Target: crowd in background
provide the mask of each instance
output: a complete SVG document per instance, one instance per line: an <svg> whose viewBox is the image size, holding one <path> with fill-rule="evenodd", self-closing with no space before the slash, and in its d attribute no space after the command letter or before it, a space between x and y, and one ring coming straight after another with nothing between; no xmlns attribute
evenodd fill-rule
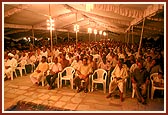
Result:
<svg viewBox="0 0 168 115"><path fill-rule="evenodd" d="M141 46L141 47L138 53L139 44L129 44L117 41L99 41L101 42L97 42L85 43L86 42L76 44L74 43L68 44L54 45L52 51L50 46L45 46L39 47L31 45L30 45L29 49L25 50L15 49L16 48L10 49L5 49L4 53L5 77L5 78L9 79L10 75L7 76L7 71L6 65L9 65L9 60L13 59L17 60L13 62L15 62L17 66L23 65L27 65L27 73L31 73L33 69L32 64L36 68L42 60L42 57L46 57L46 61L49 65L49 69L52 69L51 68L50 64L55 60L56 57L57 62L61 64L61 70L62 70L66 67L70 66L76 69L77 70L81 67L77 67L83 62L83 59L86 59L87 63L91 68L92 74L96 69L100 68L105 70L109 72L108 76L110 77L111 73L114 69L118 63L118 59L123 59L123 64L125 64L127 69L129 72L133 72L133 68L138 65L136 65L140 59L142 63L142 67L146 69L149 74L151 74L157 72L164 74L164 52L163 48L147 47Z"/></svg>

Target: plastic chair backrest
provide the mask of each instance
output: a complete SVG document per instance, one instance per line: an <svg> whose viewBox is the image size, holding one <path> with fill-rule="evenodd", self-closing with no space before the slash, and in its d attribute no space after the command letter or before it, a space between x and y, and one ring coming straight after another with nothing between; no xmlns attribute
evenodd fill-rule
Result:
<svg viewBox="0 0 168 115"><path fill-rule="evenodd" d="M73 67L66 67L63 72L66 71L66 75L70 75L74 74L75 71Z"/></svg>
<svg viewBox="0 0 168 115"><path fill-rule="evenodd" d="M101 69L97 69L96 71L95 69L95 73L97 73L97 79L106 79L107 73L105 70ZM103 77L102 78L102 76L103 76Z"/></svg>

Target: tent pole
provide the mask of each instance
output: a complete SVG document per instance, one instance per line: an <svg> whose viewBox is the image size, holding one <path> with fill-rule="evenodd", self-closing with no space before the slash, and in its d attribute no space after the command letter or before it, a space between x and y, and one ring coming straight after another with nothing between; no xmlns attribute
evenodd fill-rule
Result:
<svg viewBox="0 0 168 115"><path fill-rule="evenodd" d="M127 34L128 30L125 35L124 43L128 42L127 41Z"/></svg>
<svg viewBox="0 0 168 115"><path fill-rule="evenodd" d="M51 28L50 29L50 35L51 39L50 37L51 43L51 52L53 48L52 37L52 28ZM49 6L49 16L50 22L52 18L51 19L51 14L50 3ZM50 24L50 28L51 26Z"/></svg>
<svg viewBox="0 0 168 115"><path fill-rule="evenodd" d="M90 32L89 34L89 46L90 44Z"/></svg>
<svg viewBox="0 0 168 115"><path fill-rule="evenodd" d="M68 44L69 42L69 31L68 33Z"/></svg>
<svg viewBox="0 0 168 115"><path fill-rule="evenodd" d="M78 42L77 35L77 30L76 32L76 46Z"/></svg>
<svg viewBox="0 0 168 115"><path fill-rule="evenodd" d="M128 33L128 38L127 45L129 43L130 35L129 31L130 33L129 29L127 33Z"/></svg>
<svg viewBox="0 0 168 115"><path fill-rule="evenodd" d="M125 33L124 42L125 44L125 41L127 33Z"/></svg>
<svg viewBox="0 0 168 115"><path fill-rule="evenodd" d="M76 31L76 46L78 42L77 33L77 29ZM77 23L77 12L76 14L76 25Z"/></svg>
<svg viewBox="0 0 168 115"><path fill-rule="evenodd" d="M52 37L52 29L50 29L50 34L51 40L50 38L51 42L51 52L53 48Z"/></svg>
<svg viewBox="0 0 168 115"><path fill-rule="evenodd" d="M55 28L55 32L56 40L56 46L57 44L57 30Z"/></svg>
<svg viewBox="0 0 168 115"><path fill-rule="evenodd" d="M144 28L145 19L144 17L143 22L141 34L139 46L138 51L138 55L139 55L141 47L142 41L143 32Z"/></svg>
<svg viewBox="0 0 168 115"><path fill-rule="evenodd" d="M96 41L96 33L95 35L95 43Z"/></svg>
<svg viewBox="0 0 168 115"><path fill-rule="evenodd" d="M34 46L34 29L32 25L32 31L33 43L33 48Z"/></svg>
<svg viewBox="0 0 168 115"><path fill-rule="evenodd" d="M109 38L109 30L107 33L107 42Z"/></svg>
<svg viewBox="0 0 168 115"><path fill-rule="evenodd" d="M132 45L134 43L133 38L133 24L132 27Z"/></svg>

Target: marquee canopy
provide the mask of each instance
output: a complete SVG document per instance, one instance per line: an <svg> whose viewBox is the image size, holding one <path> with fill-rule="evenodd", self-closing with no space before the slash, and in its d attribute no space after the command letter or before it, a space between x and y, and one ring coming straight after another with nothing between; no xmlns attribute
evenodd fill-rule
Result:
<svg viewBox="0 0 168 115"><path fill-rule="evenodd" d="M20 39L26 36L33 36L37 38L45 37L50 37L49 31L47 29L47 25L46 20L51 16L55 21L55 29L53 32L53 36L55 36L57 30L57 35L61 37L66 37L68 32L71 33L75 33L74 30L74 25L77 24L79 25L79 32L83 36L87 34L87 29L90 28L109 32L111 36L115 36L116 37L122 34L129 33L139 37L141 36L142 27L143 23L142 24L144 17L145 19L143 36L146 37L157 36L155 35L162 34L163 36L164 30L164 7L165 7L163 3L157 3L159 4L153 3L127 3L129 4L122 3L118 4L110 2L96 3L93 2L93 8L89 11L86 10L86 7L89 3L80 2L76 3L71 2L69 3L59 3L55 2L47 3L41 2L33 3L26 3L22 2L13 4L14 3L3 3L4 12L3 16L4 20L4 38ZM72 34L73 37L76 34Z"/></svg>

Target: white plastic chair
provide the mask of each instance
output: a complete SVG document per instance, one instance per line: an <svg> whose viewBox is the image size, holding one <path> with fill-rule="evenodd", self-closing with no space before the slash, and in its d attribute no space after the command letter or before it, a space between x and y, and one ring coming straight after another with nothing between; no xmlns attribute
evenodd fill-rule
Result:
<svg viewBox="0 0 168 115"><path fill-rule="evenodd" d="M153 99L154 94L155 90L163 90L164 92L164 85L162 86L155 85L154 81L155 82L158 78L159 80L158 75L158 73L154 73L150 75L151 83L151 99ZM165 80L161 79L162 82L159 83L165 83L163 81Z"/></svg>
<svg viewBox="0 0 168 115"><path fill-rule="evenodd" d="M34 72L35 68L35 64L33 63L31 64L32 68L31 72Z"/></svg>
<svg viewBox="0 0 168 115"><path fill-rule="evenodd" d="M10 75L11 73L11 80L13 80L13 72L17 78L16 67L17 69L17 63L15 63L14 67L13 65Z"/></svg>
<svg viewBox="0 0 168 115"><path fill-rule="evenodd" d="M13 80L13 72L17 78L17 74L15 68L13 68L13 69L10 74L11 74L11 80Z"/></svg>
<svg viewBox="0 0 168 115"><path fill-rule="evenodd" d="M136 84L132 83L132 98L134 98L135 94L135 88L134 90L135 86L134 85ZM148 83L147 90L147 99L149 99L149 85Z"/></svg>
<svg viewBox="0 0 168 115"><path fill-rule="evenodd" d="M106 92L106 86L107 72L103 69L97 69L97 71L96 69L92 75L92 87L91 91L93 92L94 84L100 83L103 84L103 89L105 94ZM93 75L96 75L97 73L97 77L95 78L94 79L95 76Z"/></svg>
<svg viewBox="0 0 168 115"><path fill-rule="evenodd" d="M59 72L60 83L60 87L62 87L62 81L65 80L65 85L66 83L66 81L69 80L70 81L71 89L73 89L73 78L75 73L75 69L72 67L68 67L64 68L62 72ZM66 73L66 75L62 75L65 71Z"/></svg>
<svg viewBox="0 0 168 115"><path fill-rule="evenodd" d="M18 69L20 73L21 76L21 78L23 74L22 70L24 70L25 75L26 74L26 70L25 66L27 62L25 61L27 60L23 60L20 64L20 67L16 67L16 69Z"/></svg>

